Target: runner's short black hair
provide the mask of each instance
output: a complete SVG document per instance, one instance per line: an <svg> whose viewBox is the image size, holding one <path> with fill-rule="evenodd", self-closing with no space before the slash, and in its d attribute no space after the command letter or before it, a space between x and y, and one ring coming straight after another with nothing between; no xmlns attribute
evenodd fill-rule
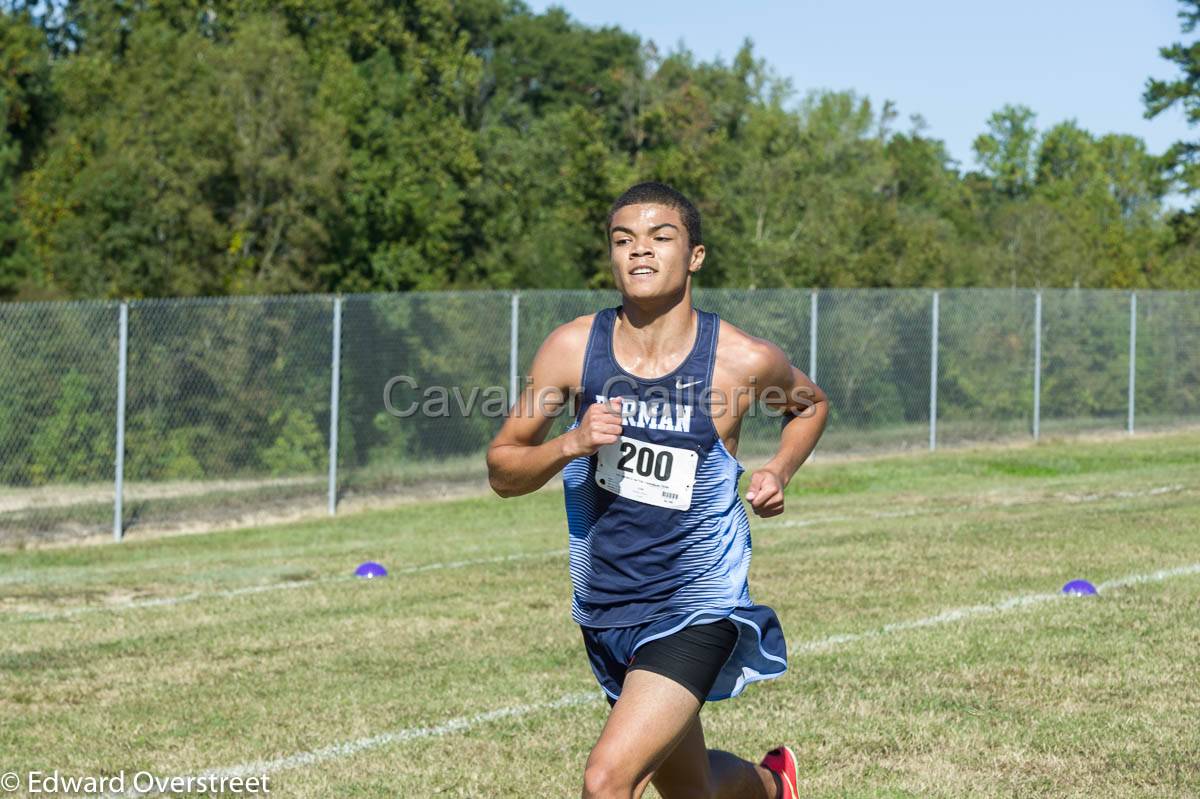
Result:
<svg viewBox="0 0 1200 799"><path fill-rule="evenodd" d="M683 194L667 184L652 181L637 184L628 189L615 200L609 212L605 231L610 234L615 213L624 207L637 204L656 204L673 208L680 214L687 233L689 250L702 244L702 230L700 213L693 203Z"/></svg>

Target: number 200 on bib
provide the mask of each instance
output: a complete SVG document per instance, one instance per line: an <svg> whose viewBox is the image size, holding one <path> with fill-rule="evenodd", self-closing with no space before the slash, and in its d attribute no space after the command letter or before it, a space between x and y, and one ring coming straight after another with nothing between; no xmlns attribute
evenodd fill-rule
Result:
<svg viewBox="0 0 1200 799"><path fill-rule="evenodd" d="M623 497L648 504L676 510L687 510L690 506L698 458L697 453L691 450L652 443L622 436L618 441L600 448L597 452L596 483L602 488Z"/></svg>

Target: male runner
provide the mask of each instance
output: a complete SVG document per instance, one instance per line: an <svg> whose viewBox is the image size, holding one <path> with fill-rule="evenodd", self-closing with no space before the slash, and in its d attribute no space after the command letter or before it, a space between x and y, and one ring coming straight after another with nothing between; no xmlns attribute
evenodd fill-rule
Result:
<svg viewBox="0 0 1200 799"><path fill-rule="evenodd" d="M770 751L759 766L724 752L706 749L699 713L703 702L737 696L748 682L776 677L787 669L783 635L773 610L751 603L747 583L750 554L749 520L736 490L742 467L734 457L742 418L757 399L784 413L782 441L777 454L752 475L745 498L759 517L782 514L786 484L814 447L824 427L828 404L822 391L788 361L782 350L692 306L691 279L705 259L699 212L683 195L661 183L634 185L614 203L607 222L612 271L623 304L564 324L548 336L533 361L530 385L488 450L491 487L503 498L533 492L562 470L570 539L573 619L580 624L593 671L614 707L584 768L584 799L640 797L650 781L665 799L700 797L758 797L795 799L797 764L787 746ZM575 422L564 435L545 441L556 414L575 397Z"/></svg>

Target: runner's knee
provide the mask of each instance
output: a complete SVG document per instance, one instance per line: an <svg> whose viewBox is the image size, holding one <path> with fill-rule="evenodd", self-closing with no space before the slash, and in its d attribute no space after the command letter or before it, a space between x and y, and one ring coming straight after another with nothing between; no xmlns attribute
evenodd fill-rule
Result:
<svg viewBox="0 0 1200 799"><path fill-rule="evenodd" d="M593 752L585 768L583 798L588 799L629 799L632 795L637 782L636 777L630 775L616 763Z"/></svg>
<svg viewBox="0 0 1200 799"><path fill-rule="evenodd" d="M584 779L583 799L628 799L632 794L632 788L622 780L610 769L606 766L598 764L590 764L585 768Z"/></svg>

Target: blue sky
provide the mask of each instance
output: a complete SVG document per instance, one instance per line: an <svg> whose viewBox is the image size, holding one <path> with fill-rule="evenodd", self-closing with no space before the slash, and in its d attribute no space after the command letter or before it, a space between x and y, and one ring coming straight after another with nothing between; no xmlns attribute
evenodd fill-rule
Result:
<svg viewBox="0 0 1200 799"><path fill-rule="evenodd" d="M683 43L701 58L729 60L746 37L754 41L755 51L781 75L790 78L800 94L813 89L854 90L880 106L886 98L898 103L897 127L908 129L908 116L917 112L928 122L927 134L945 141L952 156L968 169L976 166L970 143L984 130L988 116L1006 103L1022 103L1036 111L1039 130L1070 118L1094 133L1120 132L1138 135L1157 154L1175 141L1200 134L1189 131L1181 113L1174 109L1152 120L1144 120L1141 94L1147 77L1174 78L1176 69L1158 55L1158 47L1183 39L1175 0L1009 0L1005 3L970 0L934 0L839 2L716 2L712 0L558 0L526 0L536 12L553 5L564 7L575 19L592 26L616 25L652 40L665 52Z"/></svg>

